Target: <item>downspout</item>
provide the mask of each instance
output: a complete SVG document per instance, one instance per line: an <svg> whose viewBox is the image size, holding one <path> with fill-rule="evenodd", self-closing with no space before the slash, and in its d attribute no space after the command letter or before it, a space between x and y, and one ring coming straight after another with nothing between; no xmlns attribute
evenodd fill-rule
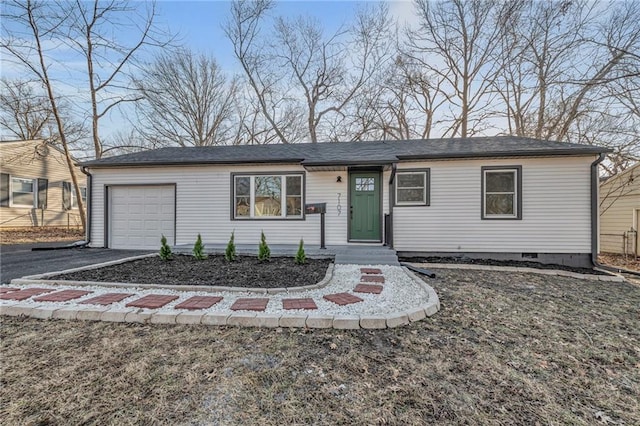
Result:
<svg viewBox="0 0 640 426"><path fill-rule="evenodd" d="M91 217L92 195L92 175L87 171L85 166L81 166L81 170L87 177L87 190L86 213L87 219L86 224L86 237L84 246L88 246L91 241L91 224L92 222Z"/></svg>
<svg viewBox="0 0 640 426"><path fill-rule="evenodd" d="M391 172L389 180L389 217L390 215L388 237L389 235L388 247L392 248L394 247L393 228L394 217L393 214L393 210L395 202L395 191L393 190L393 186L397 170L397 163L392 163L391 167Z"/></svg>

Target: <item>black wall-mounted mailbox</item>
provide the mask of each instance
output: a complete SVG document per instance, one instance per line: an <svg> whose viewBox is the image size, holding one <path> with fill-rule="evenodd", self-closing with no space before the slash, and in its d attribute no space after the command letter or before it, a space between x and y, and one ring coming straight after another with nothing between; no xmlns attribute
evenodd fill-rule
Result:
<svg viewBox="0 0 640 426"><path fill-rule="evenodd" d="M326 213L326 203L315 203L311 204L305 204L305 214L321 214Z"/></svg>

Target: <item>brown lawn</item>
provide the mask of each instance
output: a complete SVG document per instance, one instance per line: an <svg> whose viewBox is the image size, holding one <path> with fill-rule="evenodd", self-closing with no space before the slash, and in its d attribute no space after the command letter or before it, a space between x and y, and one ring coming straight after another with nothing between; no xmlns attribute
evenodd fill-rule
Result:
<svg viewBox="0 0 640 426"><path fill-rule="evenodd" d="M442 311L430 318L399 329L375 331L357 331L282 329L254 329L51 321L2 317L1 337L0 414L4 425L69 424L321 424L389 424L402 425L443 424L640 424L640 286L627 283L607 283L530 274L439 270L438 278L430 281L441 297Z"/></svg>

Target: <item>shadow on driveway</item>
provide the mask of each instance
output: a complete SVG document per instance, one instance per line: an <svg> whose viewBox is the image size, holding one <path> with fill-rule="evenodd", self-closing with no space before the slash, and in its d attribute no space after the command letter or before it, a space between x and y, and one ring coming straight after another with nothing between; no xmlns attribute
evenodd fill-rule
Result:
<svg viewBox="0 0 640 426"><path fill-rule="evenodd" d="M153 252L154 251L104 249L98 248L77 248L31 251L35 247L60 247L70 244L68 242L60 243L47 243L6 245L0 246L0 283L7 284L13 279L31 275L57 271L95 264Z"/></svg>

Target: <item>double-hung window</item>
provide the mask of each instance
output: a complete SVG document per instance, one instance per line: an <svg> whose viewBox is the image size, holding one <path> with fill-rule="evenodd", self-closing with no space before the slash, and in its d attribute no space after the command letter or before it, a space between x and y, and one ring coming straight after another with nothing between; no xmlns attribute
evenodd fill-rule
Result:
<svg viewBox="0 0 640 426"><path fill-rule="evenodd" d="M399 171L396 173L395 198L395 205L401 206L429 205L429 169L423 169L421 170L415 170Z"/></svg>
<svg viewBox="0 0 640 426"><path fill-rule="evenodd" d="M482 167L482 219L522 219L522 195L521 166L494 166L492 167Z"/></svg>
<svg viewBox="0 0 640 426"><path fill-rule="evenodd" d="M301 219L303 215L303 174L299 173L295 174L262 174L250 175L236 174L232 175L233 183L233 219Z"/></svg>
<svg viewBox="0 0 640 426"><path fill-rule="evenodd" d="M28 179L16 177L11 177L11 205L17 207L25 207L34 208L36 205L36 179Z"/></svg>
<svg viewBox="0 0 640 426"><path fill-rule="evenodd" d="M72 208L77 209L78 207L78 202L76 192L72 187L71 193L72 207ZM82 200L83 201L83 205L86 206L87 192L87 188L85 187L80 187L80 191Z"/></svg>

